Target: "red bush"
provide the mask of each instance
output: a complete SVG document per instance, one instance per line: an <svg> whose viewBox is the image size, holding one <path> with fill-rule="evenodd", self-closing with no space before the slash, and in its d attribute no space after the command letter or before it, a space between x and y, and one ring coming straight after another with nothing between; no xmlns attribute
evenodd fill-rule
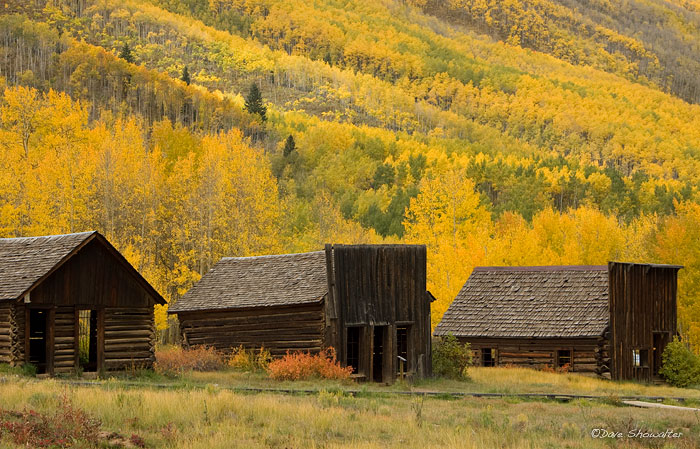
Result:
<svg viewBox="0 0 700 449"><path fill-rule="evenodd" d="M328 348L315 355L308 353L301 352L287 353L284 357L271 361L268 367L268 372L271 378L277 380L301 380L318 378L344 380L349 378L352 371L352 367L342 367L336 359L336 354L334 348Z"/></svg>
<svg viewBox="0 0 700 449"><path fill-rule="evenodd" d="M188 371L213 371L222 368L224 364L223 356L213 348L201 346L186 349L176 347L160 350L156 352L156 361L154 365L155 371L162 374L173 376L180 375Z"/></svg>
<svg viewBox="0 0 700 449"><path fill-rule="evenodd" d="M85 442L95 445L97 441L100 424L99 420L90 417L86 412L74 407L70 401L64 396L57 411L52 415L40 413L33 410L19 412L0 409L0 437L8 437L18 445L40 448L51 447L65 448L74 446L75 442Z"/></svg>

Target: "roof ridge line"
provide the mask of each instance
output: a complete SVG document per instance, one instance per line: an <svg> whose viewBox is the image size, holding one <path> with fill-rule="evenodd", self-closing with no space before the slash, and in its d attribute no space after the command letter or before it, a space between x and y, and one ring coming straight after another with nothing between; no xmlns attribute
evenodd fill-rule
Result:
<svg viewBox="0 0 700 449"><path fill-rule="evenodd" d="M267 255L247 256L242 256L222 257L220 261L241 260L247 260L267 258L272 258L287 257L303 255L317 254L324 253L323 249L318 251L304 252L296 253L274 254Z"/></svg>
<svg viewBox="0 0 700 449"><path fill-rule="evenodd" d="M92 231L79 232L73 233L59 234L49 235L35 236L13 237L4 237L0 238L0 240L8 241L9 240L17 240L44 239L62 237L74 236L85 235L89 235L99 232L94 230Z"/></svg>

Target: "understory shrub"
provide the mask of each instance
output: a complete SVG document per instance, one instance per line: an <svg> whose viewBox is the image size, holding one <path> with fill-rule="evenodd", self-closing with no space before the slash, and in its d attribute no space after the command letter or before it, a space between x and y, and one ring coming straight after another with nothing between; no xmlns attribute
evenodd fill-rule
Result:
<svg viewBox="0 0 700 449"><path fill-rule="evenodd" d="M327 379L344 380L349 379L352 372L352 367L342 367L336 359L336 351L332 348L327 348L316 354L300 352L287 353L284 357L274 360L269 363L268 370L269 375L272 379L279 380L301 380L322 378Z"/></svg>
<svg viewBox="0 0 700 449"><path fill-rule="evenodd" d="M8 438L16 444L27 447L44 448L64 448L73 447L79 442L94 445L98 442L100 426L100 421L92 417L82 410L73 406L69 399L63 395L56 411L52 414L39 413L33 410L15 411L0 409L0 438Z"/></svg>
<svg viewBox="0 0 700 449"><path fill-rule="evenodd" d="M567 363L562 366L552 367L554 366L549 365L545 365L541 367L541 371L551 373L567 374L570 370L570 364Z"/></svg>
<svg viewBox="0 0 700 449"><path fill-rule="evenodd" d="M262 347L257 350L247 350L241 345L233 351L228 361L228 365L233 368L241 371L258 372L266 371L271 360L271 355L269 351Z"/></svg>
<svg viewBox="0 0 700 449"><path fill-rule="evenodd" d="M669 384L678 387L686 387L694 385L700 385L700 358L696 355L682 342L676 337L673 341L668 344L662 355L662 365L659 372Z"/></svg>
<svg viewBox="0 0 700 449"><path fill-rule="evenodd" d="M34 377L36 376L36 368L33 364L26 363L20 366L11 366L8 364L2 363L0 366L0 374L5 374L21 376Z"/></svg>
<svg viewBox="0 0 700 449"><path fill-rule="evenodd" d="M432 346L432 362L433 374L439 377L444 377L454 379L469 379L467 371L467 367L472 364L472 351L469 343L460 343L455 336L450 334L444 337L437 337L433 339Z"/></svg>
<svg viewBox="0 0 700 449"><path fill-rule="evenodd" d="M191 348L173 347L156 351L156 361L154 365L155 371L161 374L169 376L177 376L189 371L214 371L223 367L224 363L223 356L212 347L196 346Z"/></svg>

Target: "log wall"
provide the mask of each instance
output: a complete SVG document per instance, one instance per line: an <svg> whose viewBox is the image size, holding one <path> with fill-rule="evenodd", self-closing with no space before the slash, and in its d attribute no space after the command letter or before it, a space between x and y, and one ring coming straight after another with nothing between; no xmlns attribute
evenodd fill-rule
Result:
<svg viewBox="0 0 700 449"><path fill-rule="evenodd" d="M178 316L185 345L201 345L210 346L227 353L240 346L250 349L257 349L264 346L274 356L282 356L289 350L319 352L323 346L324 319L323 314L323 302L292 306L266 307L246 309L196 312L179 312Z"/></svg>
<svg viewBox="0 0 700 449"><path fill-rule="evenodd" d="M97 317L104 329L102 339L104 343L103 352L97 354L103 361L104 370L114 370L151 367L155 359L154 350L155 332L153 307L127 309L117 308L107 308L102 316ZM98 349L100 345L100 337L98 333Z"/></svg>
<svg viewBox="0 0 700 449"><path fill-rule="evenodd" d="M13 318L14 312L12 307L13 303L8 301L4 302L0 302L0 363L10 363L13 361L12 352L13 326L14 328Z"/></svg>
<svg viewBox="0 0 700 449"><path fill-rule="evenodd" d="M496 366L513 366L540 369L546 367L557 368L557 350L572 350L572 361L568 371L584 373L596 373L600 370L599 363L598 348L605 343L603 338L559 339L509 339L465 338L461 337L457 339L463 343L470 343L473 353L475 366L481 366L483 348L496 349Z"/></svg>
<svg viewBox="0 0 700 449"><path fill-rule="evenodd" d="M53 371L57 374L69 374L74 373L77 365L78 344L77 335L77 320L75 307L65 306L55 308L54 319L54 355L53 360L54 364Z"/></svg>

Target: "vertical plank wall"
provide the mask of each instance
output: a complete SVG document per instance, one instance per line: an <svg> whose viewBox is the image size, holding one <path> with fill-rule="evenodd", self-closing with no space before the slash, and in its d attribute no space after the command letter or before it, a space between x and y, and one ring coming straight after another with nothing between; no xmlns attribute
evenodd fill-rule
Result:
<svg viewBox="0 0 700 449"><path fill-rule="evenodd" d="M677 284L677 272L680 267L610 262L609 271L611 337L610 344L612 358L611 375L613 379L634 379L651 382L653 369L653 332L664 333L670 337L677 332L677 306L676 302ZM633 349L649 351L650 366L645 368L635 367L633 361Z"/></svg>
<svg viewBox="0 0 700 449"><path fill-rule="evenodd" d="M388 333L384 341L385 351L391 356L385 358L384 372L386 377L395 373L397 356L396 339L396 326L409 326L409 369L423 376L430 374L430 305L426 292L426 247L421 245L334 245L326 248L327 257L332 257L331 295L330 308L326 313L334 315L336 330L327 333L338 352L339 360L345 360L346 335L345 328L349 326L362 326L365 330L360 350L361 364L371 369L372 345L372 333L377 326L387 326Z"/></svg>

